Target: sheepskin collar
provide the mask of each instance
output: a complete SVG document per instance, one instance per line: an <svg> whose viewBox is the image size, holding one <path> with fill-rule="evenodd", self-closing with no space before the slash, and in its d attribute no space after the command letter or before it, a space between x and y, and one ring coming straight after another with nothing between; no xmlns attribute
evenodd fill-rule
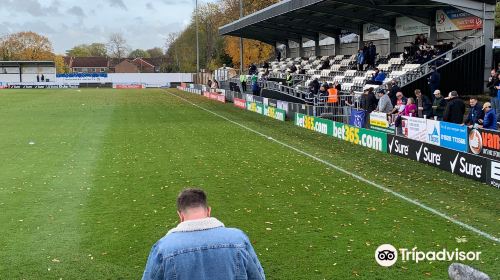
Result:
<svg viewBox="0 0 500 280"><path fill-rule="evenodd" d="M206 230L220 227L224 227L224 224L217 219L212 217L201 219L195 220L191 220L183 222L177 225L177 227L170 230L167 234L167 235L172 233L179 232L189 232Z"/></svg>

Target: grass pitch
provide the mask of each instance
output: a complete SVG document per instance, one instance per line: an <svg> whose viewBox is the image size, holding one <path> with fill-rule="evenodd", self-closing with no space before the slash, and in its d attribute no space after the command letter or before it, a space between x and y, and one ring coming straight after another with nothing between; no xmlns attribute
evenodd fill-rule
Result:
<svg viewBox="0 0 500 280"><path fill-rule="evenodd" d="M440 250L483 251L479 262L465 262L487 273L494 279L500 275L500 245L342 173L198 108L161 90L3 90L0 95L0 279L140 279L151 245L177 224L175 197L186 186L198 186L207 190L214 215L228 226L241 228L248 234L260 258L268 279L446 279L448 262L398 263L390 268L381 268L374 260L375 248L384 243L431 252ZM496 237L500 236L500 197L497 189L452 175L431 167L349 144L249 112L175 90L168 90L201 106L396 191Z"/></svg>

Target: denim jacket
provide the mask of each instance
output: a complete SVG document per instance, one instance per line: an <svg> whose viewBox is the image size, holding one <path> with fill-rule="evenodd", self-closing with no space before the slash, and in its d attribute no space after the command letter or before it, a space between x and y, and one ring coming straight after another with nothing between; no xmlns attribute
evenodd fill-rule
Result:
<svg viewBox="0 0 500 280"><path fill-rule="evenodd" d="M170 231L152 247L142 279L147 280L151 279L158 280L168 279L189 280L241 280L248 279L265 280L264 271L247 236L241 230L230 228L225 228L223 223L214 218L205 218L205 219L185 221Z"/></svg>

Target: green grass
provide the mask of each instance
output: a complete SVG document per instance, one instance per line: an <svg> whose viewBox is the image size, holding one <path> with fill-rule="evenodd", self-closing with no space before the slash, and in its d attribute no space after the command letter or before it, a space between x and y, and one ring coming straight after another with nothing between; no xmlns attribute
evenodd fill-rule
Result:
<svg viewBox="0 0 500 280"><path fill-rule="evenodd" d="M214 215L228 226L241 228L250 236L269 279L446 279L448 262L398 263L390 268L381 268L374 260L374 251L379 244L390 243L398 247L412 248L416 246L423 251L459 248L464 251L482 251L481 261L467 263L488 273L493 279L500 276L500 245L364 183L191 105L161 90L6 90L0 92L0 279L140 279L150 247L177 223L174 200L179 191L188 186L200 186L208 192ZM168 90L208 109L410 197L494 236L500 236L500 198L498 189L453 175L428 166L352 145L281 122L235 108L230 104L219 104L191 94ZM465 237L467 242L457 243L456 237Z"/></svg>

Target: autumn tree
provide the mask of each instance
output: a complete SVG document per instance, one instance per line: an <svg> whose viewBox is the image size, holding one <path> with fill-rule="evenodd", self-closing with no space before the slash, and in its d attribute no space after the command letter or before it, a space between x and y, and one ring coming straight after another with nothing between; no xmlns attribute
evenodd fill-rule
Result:
<svg viewBox="0 0 500 280"><path fill-rule="evenodd" d="M114 33L110 35L107 46L109 55L111 57L121 59L121 58L125 58L127 55L128 49L129 49L126 41L122 34L118 33Z"/></svg>
<svg viewBox="0 0 500 280"><path fill-rule="evenodd" d="M33 32L21 32L17 33L11 34L0 39L0 55L2 60L24 60L29 61L52 60L54 56L52 45L48 38Z"/></svg>

